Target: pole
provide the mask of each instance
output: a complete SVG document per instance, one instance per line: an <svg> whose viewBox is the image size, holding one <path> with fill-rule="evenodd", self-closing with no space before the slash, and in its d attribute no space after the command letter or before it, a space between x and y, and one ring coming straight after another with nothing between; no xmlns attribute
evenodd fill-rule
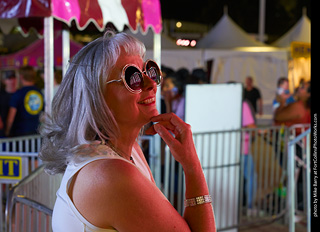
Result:
<svg viewBox="0 0 320 232"><path fill-rule="evenodd" d="M160 189L161 185L161 139L160 137L157 133L155 136L155 144L154 142L155 148L155 154L158 156L157 161L155 164L156 167L155 172L155 182ZM161 68L161 33L158 34L154 33L154 44L153 49L154 59ZM156 105L159 113L161 113L161 92L160 88L159 88L156 94L156 100L157 98Z"/></svg>
<svg viewBox="0 0 320 232"><path fill-rule="evenodd" d="M265 26L265 0L260 0L259 13L259 41L263 43L264 42Z"/></svg>
<svg viewBox="0 0 320 232"><path fill-rule="evenodd" d="M44 63L45 95L45 112L47 113L51 113L51 104L53 97L53 89L54 81L53 83L54 69L53 71L54 65L54 50L53 29L53 17L51 16L49 17L45 17L44 20Z"/></svg>
<svg viewBox="0 0 320 232"><path fill-rule="evenodd" d="M64 77L65 74L67 69L69 58L70 60L70 34L68 29L64 28L62 31L62 58L63 56L62 63L62 76Z"/></svg>

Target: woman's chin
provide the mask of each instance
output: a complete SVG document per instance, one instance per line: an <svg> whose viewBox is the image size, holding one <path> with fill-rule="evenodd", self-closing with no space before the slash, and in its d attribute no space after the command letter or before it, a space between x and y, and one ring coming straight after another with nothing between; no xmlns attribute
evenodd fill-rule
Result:
<svg viewBox="0 0 320 232"><path fill-rule="evenodd" d="M158 114L159 116L159 113L157 109L156 108L153 110L149 113L148 112L147 118L148 122L146 123L149 123L153 117L157 116Z"/></svg>

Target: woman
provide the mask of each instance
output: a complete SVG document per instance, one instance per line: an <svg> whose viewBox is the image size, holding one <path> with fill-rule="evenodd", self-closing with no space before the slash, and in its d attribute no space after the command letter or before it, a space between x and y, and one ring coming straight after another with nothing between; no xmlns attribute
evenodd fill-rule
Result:
<svg viewBox="0 0 320 232"><path fill-rule="evenodd" d="M91 42L74 57L52 103L52 117L46 118L42 130L43 144L40 156L46 163L46 169L52 174L64 172L64 174L53 212L53 231L183 231L215 231L215 222L207 185L195 150L190 127L174 114L158 115L155 103L155 97L161 73L154 61L144 63L145 47L141 42L124 33L115 34L108 31L104 37ZM151 121L157 124L148 129L149 134L158 133L168 145L174 157L184 168L186 180L186 209L182 218L156 186L147 163L139 146L136 141L142 126Z"/></svg>
<svg viewBox="0 0 320 232"><path fill-rule="evenodd" d="M165 104L167 113L172 112L176 114L177 116L183 120L185 120L185 98L183 94L184 92L184 84L181 79L176 72L167 76L164 80L163 86L162 89L162 95L164 99Z"/></svg>
<svg viewBox="0 0 320 232"><path fill-rule="evenodd" d="M310 109L311 107L310 82L302 83L299 87L296 94L297 100L296 102L286 105L286 101L285 92L277 96L277 99L280 104L280 106L276 109L275 113L275 117L274 117L276 125L280 125L284 124L284 125L289 127L295 124L307 124L311 123L311 118ZM302 133L300 129L297 133L298 134Z"/></svg>

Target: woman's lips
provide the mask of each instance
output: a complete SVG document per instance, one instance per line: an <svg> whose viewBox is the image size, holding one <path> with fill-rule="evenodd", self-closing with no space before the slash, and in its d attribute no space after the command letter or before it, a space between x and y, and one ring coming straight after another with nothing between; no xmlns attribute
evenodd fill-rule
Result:
<svg viewBox="0 0 320 232"><path fill-rule="evenodd" d="M147 105L149 105L155 103L155 99L157 98L154 97L149 97L143 100L138 102L138 104Z"/></svg>

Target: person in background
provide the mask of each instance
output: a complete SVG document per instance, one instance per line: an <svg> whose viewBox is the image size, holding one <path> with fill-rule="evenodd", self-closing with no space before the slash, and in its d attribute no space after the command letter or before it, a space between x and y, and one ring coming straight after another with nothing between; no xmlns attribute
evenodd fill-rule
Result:
<svg viewBox="0 0 320 232"><path fill-rule="evenodd" d="M35 86L41 90L44 95L44 69L39 69L36 71Z"/></svg>
<svg viewBox="0 0 320 232"><path fill-rule="evenodd" d="M17 86L16 80L16 76L13 74L11 74L8 76L3 80L1 80L0 91L0 138L5 137L5 133L7 117L9 109L9 107L10 99L12 95L16 90L16 84Z"/></svg>
<svg viewBox="0 0 320 232"><path fill-rule="evenodd" d="M252 209L257 189L257 174L255 170L255 165L251 150L251 141L254 141L255 131L253 130L249 130L242 133L241 154L241 161L243 165L243 205L247 205L248 209ZM242 128L257 128L256 124L255 113L251 104L247 99L243 99L242 106L242 115L241 113L242 121ZM228 81L227 84L235 84L235 81Z"/></svg>
<svg viewBox="0 0 320 232"><path fill-rule="evenodd" d="M5 132L6 136L19 136L37 134L37 130L39 125L39 118L40 114L43 110L43 96L40 89L39 89L34 85L35 79L36 74L32 66L24 66L19 69L19 75L21 80L22 88L16 91L12 96L10 100L10 107L8 113Z"/></svg>
<svg viewBox="0 0 320 232"><path fill-rule="evenodd" d="M167 113L172 112L174 113L183 120L185 119L185 101L184 92L185 86L183 81L177 72L166 77L164 80L162 91L163 97L165 102L166 110Z"/></svg>
<svg viewBox="0 0 320 232"><path fill-rule="evenodd" d="M163 83L167 76L168 76L174 73L174 70L172 68L162 65L161 66L162 75ZM161 85L161 113L166 113L166 107L164 98L163 89L163 85Z"/></svg>
<svg viewBox="0 0 320 232"><path fill-rule="evenodd" d="M275 114L274 120L276 125L284 125L288 127L292 126L296 124L311 124L311 89L310 82L304 82L299 86L296 95L297 99L298 100L290 104L286 104L286 98L284 94L278 95L277 99L280 103L279 107L276 109ZM297 187L297 205L299 210L304 210L303 197L303 189L304 187L302 173L298 176ZM302 160L304 159L301 146L297 142L295 151L296 157ZM297 136L303 132L301 127L299 127L294 129L295 136ZM297 165L298 167L302 169L301 165ZM299 171L302 172L302 170Z"/></svg>
<svg viewBox="0 0 320 232"><path fill-rule="evenodd" d="M54 232L103 231L198 231L216 231L211 198L201 165L196 151L190 126L173 113L159 114L156 105L157 86L161 85L161 72L159 66L152 60L144 61L146 49L142 42L127 34L107 31L104 36L91 42L81 49L73 58L52 103L52 115L44 115L41 130L43 141L39 156L45 164L45 170L51 174L64 173L53 210L52 225ZM159 134L169 147L173 156L183 167L186 181L185 208L183 217L178 213L156 185L149 167L137 141L141 128L151 120L154 124L146 132L151 135Z"/></svg>
<svg viewBox="0 0 320 232"><path fill-rule="evenodd" d="M207 72L202 68L197 68L193 69L191 74L190 77L189 81L186 83L191 84L208 84Z"/></svg>
<svg viewBox="0 0 320 232"><path fill-rule="evenodd" d="M280 79L279 77L277 84L277 88L276 97L273 102L273 111L274 111L280 106L280 102L278 102L277 97L279 95L286 99L285 103L286 105L291 103L295 102L294 96L290 94L289 87L289 83L287 78L285 77L281 77Z"/></svg>
<svg viewBox="0 0 320 232"><path fill-rule="evenodd" d="M253 157L251 151L251 142L254 136L254 131L248 131L243 134L242 151L241 156L244 167L243 169L244 185L243 184L244 199L243 203L247 205L250 210L253 205L254 200L257 188L257 174L255 168ZM242 128L256 128L254 113L253 109L250 102L245 99L242 105Z"/></svg>
<svg viewBox="0 0 320 232"><path fill-rule="evenodd" d="M277 96L277 101L280 103L278 108L275 110L275 114L274 118L275 122L275 125L284 125L289 127L295 124L307 124L311 123L311 115L310 111L311 107L311 91L310 82L306 82L301 84L298 89L296 94L297 100L290 104L285 103L287 99L284 92ZM296 132L298 135L301 131L300 130Z"/></svg>
<svg viewBox="0 0 320 232"><path fill-rule="evenodd" d="M251 76L247 76L245 82L244 99L248 99L251 104L256 114L258 113L261 116L263 113L263 105L262 96L259 89L253 85L253 79Z"/></svg>

